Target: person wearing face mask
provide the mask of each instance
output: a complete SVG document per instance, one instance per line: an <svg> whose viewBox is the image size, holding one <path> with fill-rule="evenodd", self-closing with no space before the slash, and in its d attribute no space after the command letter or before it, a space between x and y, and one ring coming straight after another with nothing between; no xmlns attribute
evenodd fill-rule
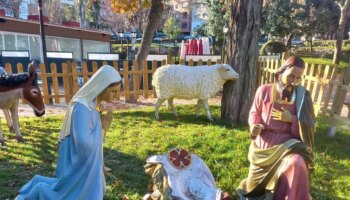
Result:
<svg viewBox="0 0 350 200"><path fill-rule="evenodd" d="M98 70L73 97L68 107L59 137L59 150L55 176L54 178L37 175L20 189L19 194L16 199L20 200L24 199L33 200L45 199L46 200L83 200L90 199L99 200L103 199L106 189L105 179L103 169L103 149L102 151L103 132L107 131L101 122L100 108L103 101L110 101L110 97L116 85L121 82L121 78L117 71L111 66L105 65Z"/></svg>
<svg viewBox="0 0 350 200"><path fill-rule="evenodd" d="M291 56L286 61L282 67L278 69L275 75L276 82L272 84L266 84L259 87L255 95L254 101L250 111L248 121L250 129L250 137L252 141L249 148L248 160L250 161L250 166L248 176L241 183L237 190L241 198L247 199L257 197L265 197L262 199L271 199L306 200L310 199L309 188L309 174L313 169L313 157L312 148L313 146L316 122L312 99L310 94L304 87L299 84L304 71L304 63L302 59L298 57Z"/></svg>

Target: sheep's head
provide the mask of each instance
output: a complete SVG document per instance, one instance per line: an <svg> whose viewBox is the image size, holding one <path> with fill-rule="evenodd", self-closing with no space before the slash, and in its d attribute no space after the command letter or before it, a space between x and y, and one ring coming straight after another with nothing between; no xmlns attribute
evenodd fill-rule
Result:
<svg viewBox="0 0 350 200"><path fill-rule="evenodd" d="M220 65L218 69L219 71L219 73L222 79L226 81L229 80L237 80L239 77L238 73L235 71L233 69L230 65L226 64L221 64L223 65Z"/></svg>

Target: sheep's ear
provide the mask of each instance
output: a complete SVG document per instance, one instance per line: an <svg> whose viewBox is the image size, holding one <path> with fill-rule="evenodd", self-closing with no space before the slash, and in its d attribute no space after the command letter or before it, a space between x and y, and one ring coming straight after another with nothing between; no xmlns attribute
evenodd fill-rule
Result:
<svg viewBox="0 0 350 200"><path fill-rule="evenodd" d="M230 71L230 70L227 66L226 64L226 66L222 64L219 68L220 70L225 71Z"/></svg>

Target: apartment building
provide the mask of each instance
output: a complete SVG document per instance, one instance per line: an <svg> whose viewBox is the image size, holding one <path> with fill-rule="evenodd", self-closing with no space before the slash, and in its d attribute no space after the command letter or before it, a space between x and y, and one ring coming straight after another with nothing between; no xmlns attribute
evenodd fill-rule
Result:
<svg viewBox="0 0 350 200"><path fill-rule="evenodd" d="M208 19L207 6L206 0L195 0L197 1L193 1L192 6L192 15L191 20L192 18L191 27L191 32L198 26L200 26L205 23Z"/></svg>
<svg viewBox="0 0 350 200"><path fill-rule="evenodd" d="M181 29L182 34L191 34L196 27L201 25L208 19L207 10L207 4L205 0L195 0L191 1L187 0L166 0L166 5L169 6L178 21L178 25Z"/></svg>
<svg viewBox="0 0 350 200"><path fill-rule="evenodd" d="M170 0L172 1L167 1L167 4L173 12L174 15L178 22L178 26L180 27L181 31L181 33L188 34L192 33L191 32L191 20L192 22L191 9L190 4L188 0Z"/></svg>

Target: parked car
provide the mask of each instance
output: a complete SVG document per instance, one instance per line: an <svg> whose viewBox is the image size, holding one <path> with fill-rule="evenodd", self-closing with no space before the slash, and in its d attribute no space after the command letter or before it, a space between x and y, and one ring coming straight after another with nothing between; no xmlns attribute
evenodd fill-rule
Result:
<svg viewBox="0 0 350 200"><path fill-rule="evenodd" d="M154 39L155 37L166 38L167 37L166 34L162 33L164 32L157 31L157 33L156 31L153 37Z"/></svg>
<svg viewBox="0 0 350 200"><path fill-rule="evenodd" d="M121 38L121 37L115 34L111 34L111 41L114 42L125 42L126 43L127 42L127 38L125 37Z"/></svg>
<svg viewBox="0 0 350 200"><path fill-rule="evenodd" d="M299 39L292 39L291 43L293 43L291 44L295 46L304 45L304 41Z"/></svg>
<svg viewBox="0 0 350 200"><path fill-rule="evenodd" d="M166 33L165 35L163 32L156 32L153 37L153 41L152 39L153 42L157 42L167 39Z"/></svg>
<svg viewBox="0 0 350 200"><path fill-rule="evenodd" d="M132 33L130 32L124 32L124 37L130 39L132 38Z"/></svg>
<svg viewBox="0 0 350 200"><path fill-rule="evenodd" d="M268 37L266 36L262 38L257 42L261 43L264 43L268 41Z"/></svg>
<svg viewBox="0 0 350 200"><path fill-rule="evenodd" d="M186 35L182 34L180 35L175 39L179 41L185 40L192 39L194 38L194 37L190 35Z"/></svg>
<svg viewBox="0 0 350 200"><path fill-rule="evenodd" d="M154 36L153 41L157 41L155 42L160 41L161 41L167 38L161 37L155 37Z"/></svg>

